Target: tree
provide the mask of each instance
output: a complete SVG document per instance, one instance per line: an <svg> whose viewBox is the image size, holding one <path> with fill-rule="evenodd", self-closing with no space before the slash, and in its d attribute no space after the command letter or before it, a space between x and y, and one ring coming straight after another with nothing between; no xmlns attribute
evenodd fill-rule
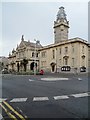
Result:
<svg viewBox="0 0 90 120"><path fill-rule="evenodd" d="M0 62L0 69L1 71L4 67L4 63L2 62Z"/></svg>
<svg viewBox="0 0 90 120"><path fill-rule="evenodd" d="M23 59L21 62L21 63L24 67L24 71L26 72L28 61L27 59Z"/></svg>

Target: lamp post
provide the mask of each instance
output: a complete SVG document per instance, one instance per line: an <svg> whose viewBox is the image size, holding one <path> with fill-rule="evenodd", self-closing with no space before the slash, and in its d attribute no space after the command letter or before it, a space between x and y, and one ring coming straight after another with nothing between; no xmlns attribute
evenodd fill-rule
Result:
<svg viewBox="0 0 90 120"><path fill-rule="evenodd" d="M38 40L34 39L35 43L35 47L34 60L34 75L36 75L36 47L37 41Z"/></svg>
<svg viewBox="0 0 90 120"><path fill-rule="evenodd" d="M35 53L34 66L34 75L36 75L36 54L37 56L36 49L36 45L41 43L39 42L41 41L34 39L35 43Z"/></svg>
<svg viewBox="0 0 90 120"><path fill-rule="evenodd" d="M57 72L57 47L56 49L56 74Z"/></svg>

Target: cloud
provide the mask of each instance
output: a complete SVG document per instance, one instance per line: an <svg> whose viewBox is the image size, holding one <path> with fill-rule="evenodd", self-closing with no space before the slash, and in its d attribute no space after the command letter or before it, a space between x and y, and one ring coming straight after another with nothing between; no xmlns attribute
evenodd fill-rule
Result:
<svg viewBox="0 0 90 120"><path fill-rule="evenodd" d="M88 6L87 2L83 3L82 1L80 2L62 2L58 1L60 2L45 2L47 3L39 2L40 3L33 2L29 3L25 2L24 3L12 2L3 3L2 6L2 21L3 19L2 26L2 32L3 44L3 48L4 50L3 55L7 56L10 51L12 51L13 47L14 49L19 42L20 44L21 35L23 34L25 35L25 39L28 40L32 41L35 39L36 39L40 40L43 45L45 45L50 44L54 42L54 38L53 29L54 22L56 19L56 15L60 6L64 6L67 15L67 19L70 21L69 38L76 37L80 37L87 40L88 36L88 29L87 31L88 25L88 21L87 23L88 18L88 14L87 9L88 11Z"/></svg>

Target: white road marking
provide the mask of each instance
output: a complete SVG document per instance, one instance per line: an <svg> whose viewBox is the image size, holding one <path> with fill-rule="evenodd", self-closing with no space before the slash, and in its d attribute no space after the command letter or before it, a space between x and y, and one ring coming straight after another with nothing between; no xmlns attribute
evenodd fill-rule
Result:
<svg viewBox="0 0 90 120"><path fill-rule="evenodd" d="M10 101L11 102L24 102L28 99L26 98L15 98Z"/></svg>
<svg viewBox="0 0 90 120"><path fill-rule="evenodd" d="M35 80L29 79L30 82L33 81Z"/></svg>
<svg viewBox="0 0 90 120"><path fill-rule="evenodd" d="M90 96L88 93L78 93L80 94L75 94L69 95L77 98L80 97L85 97Z"/></svg>
<svg viewBox="0 0 90 120"><path fill-rule="evenodd" d="M3 117L0 113L0 120L2 120Z"/></svg>
<svg viewBox="0 0 90 120"><path fill-rule="evenodd" d="M7 98L0 98L0 102L7 100Z"/></svg>
<svg viewBox="0 0 90 120"><path fill-rule="evenodd" d="M69 78L41 78L41 80L49 81L53 81L62 80L69 80Z"/></svg>
<svg viewBox="0 0 90 120"><path fill-rule="evenodd" d="M76 98L85 97L86 97L90 96L90 92L89 91L87 92L75 94L63 95L59 96L55 96L53 97L55 101L56 100L63 99L67 99L71 97L69 96L72 96ZM26 102L28 98L14 98L9 102ZM33 101L45 101L50 99L47 97L33 97ZM9 98L0 98L0 102L7 100Z"/></svg>
<svg viewBox="0 0 90 120"><path fill-rule="evenodd" d="M66 95L61 95L63 96L54 96L55 101L56 100L62 99L66 99L70 98Z"/></svg>
<svg viewBox="0 0 90 120"><path fill-rule="evenodd" d="M45 101L50 99L47 97L35 97L34 96L33 101Z"/></svg>
<svg viewBox="0 0 90 120"><path fill-rule="evenodd" d="M83 78L78 78L79 81L83 80L81 79Z"/></svg>

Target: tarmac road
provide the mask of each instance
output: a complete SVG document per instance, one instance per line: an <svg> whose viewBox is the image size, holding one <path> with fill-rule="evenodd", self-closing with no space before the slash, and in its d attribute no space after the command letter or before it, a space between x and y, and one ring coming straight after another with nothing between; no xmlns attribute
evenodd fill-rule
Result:
<svg viewBox="0 0 90 120"><path fill-rule="evenodd" d="M0 100L2 102L0 102L2 109L3 112L2 112L1 116L5 118L10 118L15 117L16 119L21 118L19 119L36 118L80 118L78 119L84 118L88 118L88 112L89 114L88 107L88 103L90 92L89 90L88 92L88 76L86 75L80 75L64 74L50 74L46 75L21 75L3 75L2 78L2 97ZM10 115L8 115L4 108L5 107L10 113Z"/></svg>

